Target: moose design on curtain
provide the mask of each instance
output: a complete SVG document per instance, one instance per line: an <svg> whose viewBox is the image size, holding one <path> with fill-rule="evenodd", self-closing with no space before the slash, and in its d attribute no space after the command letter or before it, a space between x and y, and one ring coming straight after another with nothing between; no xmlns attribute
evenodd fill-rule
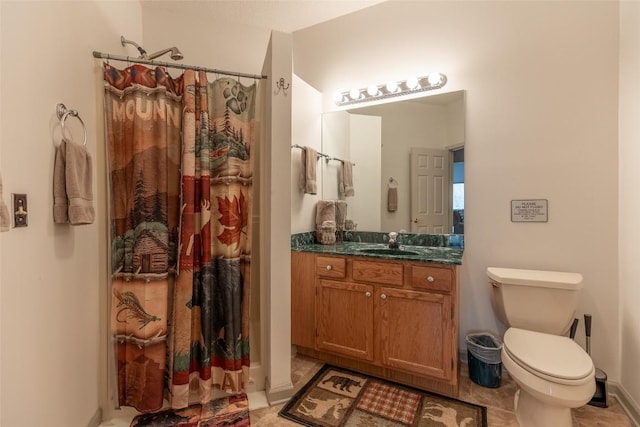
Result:
<svg viewBox="0 0 640 427"><path fill-rule="evenodd" d="M206 73L188 70L175 79L161 67L151 69L137 64L120 70L104 63L105 122L110 180L111 294L111 332L113 339L119 405L132 406L143 412L161 409L165 397L172 408L183 408L194 402L207 403L216 389L234 393L243 392L249 376L249 308L253 153L255 149L255 111L256 83L248 88L235 79L223 78L208 83Z"/></svg>

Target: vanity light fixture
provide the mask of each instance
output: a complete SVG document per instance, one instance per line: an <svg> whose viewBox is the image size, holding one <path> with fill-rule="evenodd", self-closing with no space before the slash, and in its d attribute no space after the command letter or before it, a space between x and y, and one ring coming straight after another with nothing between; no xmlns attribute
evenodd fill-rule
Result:
<svg viewBox="0 0 640 427"><path fill-rule="evenodd" d="M371 85L366 88L359 89L355 88L348 91L340 92L335 93L333 97L335 103L340 106L363 102L365 102L397 96L441 88L447 83L447 78L443 73L435 72L426 76L417 78L413 77L406 80L396 81L390 81L385 84L375 85Z"/></svg>

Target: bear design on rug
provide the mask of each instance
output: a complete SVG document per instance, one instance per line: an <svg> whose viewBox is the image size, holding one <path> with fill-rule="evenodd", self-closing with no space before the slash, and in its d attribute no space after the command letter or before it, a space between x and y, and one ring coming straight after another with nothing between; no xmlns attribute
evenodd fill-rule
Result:
<svg viewBox="0 0 640 427"><path fill-rule="evenodd" d="M329 378L322 381L322 384L329 382L333 383L333 388L337 388L339 387L341 391L346 391L347 393L351 393L350 386L356 386L361 387L361 382L353 380L353 379L337 375L334 375Z"/></svg>

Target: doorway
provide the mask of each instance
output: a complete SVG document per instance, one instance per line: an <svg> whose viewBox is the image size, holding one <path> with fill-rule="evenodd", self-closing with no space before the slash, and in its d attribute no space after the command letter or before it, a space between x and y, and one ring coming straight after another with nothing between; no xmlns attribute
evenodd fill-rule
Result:
<svg viewBox="0 0 640 427"><path fill-rule="evenodd" d="M452 187L451 189L452 195L451 199L452 203L452 234L464 234L464 147L451 149L452 169Z"/></svg>

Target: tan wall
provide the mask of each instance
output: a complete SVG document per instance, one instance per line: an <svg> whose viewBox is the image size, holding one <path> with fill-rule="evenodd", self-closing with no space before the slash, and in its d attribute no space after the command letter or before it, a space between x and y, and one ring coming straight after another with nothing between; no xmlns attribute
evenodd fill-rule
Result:
<svg viewBox="0 0 640 427"><path fill-rule="evenodd" d="M1 98L0 169L4 183L5 201L9 201L10 193L26 193L28 197L29 226L0 234L1 338L2 356L0 372L2 393L0 425L10 427L30 426L43 422L52 427L84 426L96 419L100 397L106 389L100 378L106 351L106 330L101 328L99 319L105 315L105 297L106 255L103 240L106 228L104 192L104 155L99 63L91 55L92 49L118 52L120 34L140 38L140 8L137 2L2 2L1 7ZM78 111L87 128L88 137L87 148L93 157L94 167L93 189L97 218L95 224L80 226L54 225L52 214L52 186L54 142L59 142L61 133L55 111L56 104L61 102ZM68 123L76 138L83 137L71 118Z"/></svg>
<svg viewBox="0 0 640 427"><path fill-rule="evenodd" d="M640 178L640 169L637 164L640 157L640 131L637 125L637 119L640 115L640 85L637 77L640 73L640 25L640 2L622 2L620 6L620 119L620 133L619 172L620 182L619 195L620 283L621 359L621 383L629 394L629 398L635 402L637 411L640 406L640 371L637 367L637 362L640 358L640 312L636 304L640 299L640 247L637 242L640 237L640 223L637 218L640 207L640 194L637 189Z"/></svg>
<svg viewBox="0 0 640 427"><path fill-rule="evenodd" d="M291 92L293 105L297 106L292 111L292 144L297 144L301 146L309 146L321 152L322 96L319 92L294 75ZM323 188L323 160L317 160L317 195L304 194L299 188L299 181L301 170L301 149L291 148L291 234L315 230L315 204L322 198Z"/></svg>
<svg viewBox="0 0 640 427"><path fill-rule="evenodd" d="M618 3L610 2L389 2L293 33L295 74L325 94L324 110L335 109L330 99L333 92L440 70L449 77L445 91L466 90L465 201L465 252L460 274L460 329L461 345L468 330L482 328L502 332L491 307L485 271L488 266L513 267L582 272L585 285L579 300L577 318L588 312L593 315L592 352L595 361L615 382L621 379L619 359L617 209L618 198L617 155ZM540 198L549 200L549 223L511 223L510 218L510 199ZM584 345L584 329L580 327L576 341Z"/></svg>
<svg viewBox="0 0 640 427"><path fill-rule="evenodd" d="M618 2L394 2L293 34L295 73L326 96L324 110L330 110L332 91L439 69L450 78L445 90L467 90L467 247L461 274L461 336L470 328L500 329L489 305L484 269L491 265L580 271L586 278L578 312L594 314L593 353L596 364L627 388L638 403L640 378L631 376L639 354L637 309L638 287L635 217L637 188L622 181L637 182L634 127L638 100L623 102L622 93L637 93L636 78L621 78L621 142L620 224L618 228L617 134L618 36ZM59 136L53 109L59 101L79 110L89 131L89 148L97 164L103 163L102 120L96 63L90 55L92 50L132 54L118 42L120 35L143 43L150 50L176 44L190 63L253 72L262 68L270 31L248 29L239 35L222 17L215 27L197 29L190 18L197 14L197 1L189 13L175 7L175 2L69 2L5 2L0 2L0 165L6 202L13 191L29 194L30 227L0 234L0 425L15 427L31 425L33 419L46 419L50 426L87 425L106 389L98 377L105 364L106 331L99 326L106 294L103 235L106 231L104 209L94 225L74 228L54 226L51 217L52 194L53 140ZM514 224L509 221L510 198L549 198L549 224ZM633 2L621 2L619 15L624 17L622 39L636 52L638 6ZM105 182L94 180L96 204L103 203ZM625 72L637 75L637 54L622 65ZM620 287L618 281L617 229L620 233ZM236 55L238 43L247 55ZM96 166L95 177L105 174ZM584 345L582 329L577 340ZM205 41L194 41L205 33Z"/></svg>

